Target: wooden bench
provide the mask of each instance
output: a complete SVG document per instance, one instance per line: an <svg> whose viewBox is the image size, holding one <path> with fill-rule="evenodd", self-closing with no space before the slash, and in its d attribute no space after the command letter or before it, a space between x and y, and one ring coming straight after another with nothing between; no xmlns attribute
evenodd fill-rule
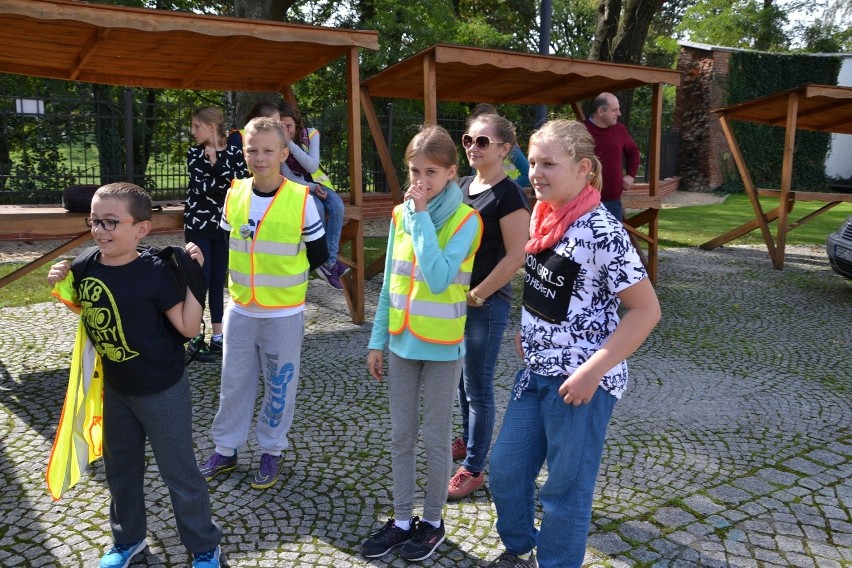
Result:
<svg viewBox="0 0 852 568"><path fill-rule="evenodd" d="M779 236L783 236L798 227L842 203L852 203L852 193L813 192L807 191L790 191L788 201L784 206L787 214L793 211L796 201L805 202L817 201L825 203L822 207L794 222L786 222L784 226L778 226ZM712 250L746 234L760 228L760 220L756 218L700 245L701 249ZM763 213L766 223L778 220L782 209L782 204L780 204L768 212ZM780 200L781 191L777 189L757 188L758 196L775 198ZM779 266L783 265L783 249L780 250L780 258L773 257L773 261ZM782 243L782 239L777 239Z"/></svg>
<svg viewBox="0 0 852 568"><path fill-rule="evenodd" d="M67 239L66 242L0 279L0 288L18 279L70 250L78 247L92 238L84 220L89 214L70 212L59 206L19 205L0 205L0 240L22 240ZM152 232L164 232L179 231L183 229L183 206L179 205L159 203L152 216Z"/></svg>

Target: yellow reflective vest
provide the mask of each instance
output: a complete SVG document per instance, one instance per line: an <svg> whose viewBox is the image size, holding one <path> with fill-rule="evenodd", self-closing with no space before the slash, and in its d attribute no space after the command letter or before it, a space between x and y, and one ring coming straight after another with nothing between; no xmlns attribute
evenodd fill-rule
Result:
<svg viewBox="0 0 852 568"><path fill-rule="evenodd" d="M508 157L504 158L502 164L504 172L509 178L513 180L517 180L520 176L520 171L512 160Z"/></svg>
<svg viewBox="0 0 852 568"><path fill-rule="evenodd" d="M394 238L389 286L389 333L396 335L407 329L412 335L426 342L442 344L458 344L463 340L467 309L466 295L469 289L474 256L479 247L482 233L482 224L480 220L476 236L470 246L468 255L462 263L454 281L441 293L433 293L425 280L414 252L411 236L402 229L403 206L397 206L393 212ZM466 205L460 204L453 216L441 228L437 234L439 245L442 250L458 230L472 216L479 216L477 211Z"/></svg>
<svg viewBox="0 0 852 568"><path fill-rule="evenodd" d="M100 357L88 337L81 318L78 325L69 371L69 381L62 411L50 455L45 476L50 495L56 500L77 483L89 464L102 456L103 424L103 375ZM70 270L64 280L56 283L52 295L71 308L80 308L72 273Z"/></svg>
<svg viewBox="0 0 852 568"><path fill-rule="evenodd" d="M279 187L267 210L256 226L249 225L249 213L252 194L252 179L235 179L227 195L224 210L230 227L229 242L229 291L236 304L247 305L252 303L265 308L289 308L304 304L308 280L309 264L302 235L308 191L307 187L287 180Z"/></svg>
<svg viewBox="0 0 852 568"><path fill-rule="evenodd" d="M335 189L332 185L329 177L319 165L317 169L314 173L310 174L313 181L331 189ZM307 128L308 136L308 140L309 140L320 133L314 128ZM309 152L309 146L301 145L305 152Z"/></svg>

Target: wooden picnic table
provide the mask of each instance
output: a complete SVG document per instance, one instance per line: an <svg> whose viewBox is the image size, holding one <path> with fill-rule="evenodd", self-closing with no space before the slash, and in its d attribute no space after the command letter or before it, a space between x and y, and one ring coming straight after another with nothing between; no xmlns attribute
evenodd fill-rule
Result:
<svg viewBox="0 0 852 568"><path fill-rule="evenodd" d="M852 134L852 88L809 84L801 87L716 110L725 136L755 214L755 219L700 245L701 249L710 250L757 229L761 230L773 267L779 270L783 270L787 233L839 204L852 202L852 194L846 193L795 191L791 188L796 129ZM785 128L785 141L782 159L782 168L780 189L762 189L755 186L730 124L730 119L776 126ZM788 219L797 201L820 201L826 203L821 208L792 223ZM759 200L759 196L770 196L779 198L778 206L768 212L764 211ZM775 238L770 231L769 222L777 221Z"/></svg>
<svg viewBox="0 0 852 568"><path fill-rule="evenodd" d="M14 281L65 253L80 246L92 238L84 220L89 214L70 212L59 206L19 205L0 205L0 239L7 240L50 239L67 239L64 243L0 279L0 288ZM156 209L152 215L152 232L179 231L183 229L183 205L167 204L160 204L161 209Z"/></svg>

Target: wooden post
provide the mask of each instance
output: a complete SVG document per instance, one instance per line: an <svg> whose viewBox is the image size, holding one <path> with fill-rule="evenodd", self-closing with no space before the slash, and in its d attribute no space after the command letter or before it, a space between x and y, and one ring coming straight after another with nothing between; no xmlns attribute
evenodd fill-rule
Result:
<svg viewBox="0 0 852 568"><path fill-rule="evenodd" d="M384 171L391 190L392 197L395 204L402 202L402 196L400 183L395 169L387 142L377 116L370 96L366 88L361 87L361 104L363 109Z"/></svg>
<svg viewBox="0 0 852 568"><path fill-rule="evenodd" d="M363 225L361 210L363 199L361 128L360 112L361 106L358 48L354 47L347 52L347 76L348 122L349 143L348 147L350 186L350 203L357 214L354 219L355 227L355 234L352 244L352 258L354 266L350 273L344 276L344 290L353 323L360 324L365 321L365 308L364 271L365 267Z"/></svg>
<svg viewBox="0 0 852 568"><path fill-rule="evenodd" d="M424 124L437 124L437 75L436 64L433 51L423 58L424 116Z"/></svg>
<svg viewBox="0 0 852 568"><path fill-rule="evenodd" d="M655 83L652 88L652 99L651 128L649 140L649 158L647 175L649 187L649 197L659 197L660 159L661 137L661 117L663 102L663 84ZM649 238L648 249L648 269L650 281L655 285L657 281L659 258L658 236L659 232L659 209L653 208L651 212L651 218L648 224L648 234Z"/></svg>
<svg viewBox="0 0 852 568"><path fill-rule="evenodd" d="M726 118L723 114L720 118L720 123L724 134L728 142L734 160L742 179L747 194L751 202L755 214L756 220L760 228L769 253L770 258L774 263L775 253L775 247L773 238L769 229L767 218L762 209L758 197L753 181L747 168L742 154L735 137Z"/></svg>
<svg viewBox="0 0 852 568"><path fill-rule="evenodd" d="M781 178L779 212L776 241L777 245L773 259L774 267L779 270L783 269L785 252L788 215L787 202L790 197L792 178L793 163L799 96L799 92L793 92L788 95L785 138Z"/></svg>

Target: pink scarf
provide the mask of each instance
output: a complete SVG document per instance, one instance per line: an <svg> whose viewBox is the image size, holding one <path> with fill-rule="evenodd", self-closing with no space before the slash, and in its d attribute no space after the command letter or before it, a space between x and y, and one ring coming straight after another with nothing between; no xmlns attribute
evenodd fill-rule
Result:
<svg viewBox="0 0 852 568"><path fill-rule="evenodd" d="M527 253L534 254L554 246L562 237L571 223L600 204L600 193L590 185L586 185L582 191L572 200L557 210L552 209L551 205L540 200L536 202L531 218L531 237L524 248Z"/></svg>

